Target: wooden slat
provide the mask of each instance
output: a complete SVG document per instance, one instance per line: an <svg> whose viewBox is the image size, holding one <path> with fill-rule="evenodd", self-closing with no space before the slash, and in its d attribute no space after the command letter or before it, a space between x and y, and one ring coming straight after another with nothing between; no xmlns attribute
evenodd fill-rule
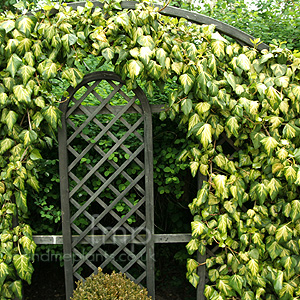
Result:
<svg viewBox="0 0 300 300"><path fill-rule="evenodd" d="M154 234L153 237L155 243L158 244L181 243L188 243L191 238L191 234L187 233L185 234ZM33 235L33 238L36 244L41 245L58 245L63 244L63 235ZM81 244L89 244L98 243L104 240L105 235L87 235L85 239ZM129 239L131 235L114 235L106 240L106 244L114 244L116 240L121 242ZM143 243L136 238L140 237L144 242L146 235L141 234L131 241L132 244L141 244ZM71 240L75 241L79 239L79 236L73 235Z"/></svg>

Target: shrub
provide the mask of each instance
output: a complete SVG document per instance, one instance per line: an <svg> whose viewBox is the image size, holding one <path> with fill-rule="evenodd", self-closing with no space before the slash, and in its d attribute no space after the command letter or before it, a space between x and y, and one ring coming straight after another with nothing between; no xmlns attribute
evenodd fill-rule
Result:
<svg viewBox="0 0 300 300"><path fill-rule="evenodd" d="M125 274L112 272L112 274L106 274L102 273L101 267L97 275L93 274L87 278L85 282L81 281L78 282L72 300L82 300L86 299L93 300L114 300L118 299L127 300L147 300L152 298L147 296L147 290L144 288L142 288L137 284L127 278Z"/></svg>

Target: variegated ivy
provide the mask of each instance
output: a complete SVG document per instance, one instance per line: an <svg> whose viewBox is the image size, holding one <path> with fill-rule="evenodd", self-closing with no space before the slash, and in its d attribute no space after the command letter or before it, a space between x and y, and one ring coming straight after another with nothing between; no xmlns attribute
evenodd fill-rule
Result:
<svg viewBox="0 0 300 300"><path fill-rule="evenodd" d="M146 92L151 94L156 83L160 86L167 81L177 82L178 86L170 95L169 110L161 115L162 119L168 115L172 118L179 116L182 124L188 126L188 138L194 141L194 146L181 153L180 160L189 160L193 176L199 171L208 178L189 207L195 219L192 223L192 239L186 247L191 254L199 250L203 255L208 247L219 245L215 257L208 257L206 262L209 278L205 291L206 299L296 299L300 294L299 270L300 201L298 196L300 180L300 120L300 97L299 74L300 61L287 49L270 46L270 50L259 51L230 42L215 31L213 26L202 26L191 24L185 20L161 16L155 8L140 3L135 10L119 11L119 2L104 3L104 9L96 8L89 2L75 10L65 6L59 7L59 12L50 17L50 7L46 7L46 11L23 16L10 13L0 16L0 75L1 136L0 149L1 181L0 185L1 199L0 227L1 233L0 264L0 299L21 298L22 279L30 282L33 269L31 263L35 248L30 228L26 225L27 203L27 193L32 189L39 190L37 166L43 149L52 144L60 118L57 102L51 91L63 78L75 87L83 76L77 67L85 64L84 60L89 55L97 56L102 61L111 62L115 70L126 82L128 88L135 88L138 80L145 83ZM188 278L195 287L198 282L197 269L199 265L195 259L189 259L187 264ZM224 151L218 142L224 136L231 139L235 151ZM13 228L12 220L18 214L19 226Z"/></svg>

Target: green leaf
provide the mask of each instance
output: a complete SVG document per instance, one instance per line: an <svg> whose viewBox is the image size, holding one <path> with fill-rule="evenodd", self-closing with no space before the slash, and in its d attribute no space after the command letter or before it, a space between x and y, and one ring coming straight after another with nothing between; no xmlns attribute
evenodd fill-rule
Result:
<svg viewBox="0 0 300 300"><path fill-rule="evenodd" d="M197 194L196 203L195 201L196 206L200 206L202 204L206 203L206 202L208 198L209 193L208 189L208 185L207 184L203 186L200 191L199 190Z"/></svg>
<svg viewBox="0 0 300 300"><path fill-rule="evenodd" d="M282 187L280 183L277 179L273 178L272 178L269 183L268 186L269 193L272 200L276 199L277 196Z"/></svg>
<svg viewBox="0 0 300 300"><path fill-rule="evenodd" d="M16 20L15 24L16 30L17 28L20 32L24 33L27 38L29 38L34 29L36 23L36 19L34 17L22 16Z"/></svg>
<svg viewBox="0 0 300 300"><path fill-rule="evenodd" d="M182 62L174 62L173 64L172 62L171 69L178 75L180 75L183 69L184 63Z"/></svg>
<svg viewBox="0 0 300 300"><path fill-rule="evenodd" d="M27 201L27 193L24 191L20 190L15 192L16 202L17 207L25 214L28 212Z"/></svg>
<svg viewBox="0 0 300 300"><path fill-rule="evenodd" d="M144 65L147 65L149 62L153 54L153 51L148 47L141 47L140 52L139 50L139 54L138 56Z"/></svg>
<svg viewBox="0 0 300 300"><path fill-rule="evenodd" d="M191 273L193 274L189 274L188 277L189 282L196 288L198 284L200 279L198 275L195 273Z"/></svg>
<svg viewBox="0 0 300 300"><path fill-rule="evenodd" d="M211 44L213 54L216 55L221 61L224 58L225 54L225 43L223 41L217 40L218 41L213 41Z"/></svg>
<svg viewBox="0 0 300 300"><path fill-rule="evenodd" d="M25 279L26 275L27 271L28 272L29 259L26 255L22 255L16 254L13 257L13 263L18 275L21 279Z"/></svg>
<svg viewBox="0 0 300 300"><path fill-rule="evenodd" d="M12 131L13 127L17 121L18 117L18 114L17 113L13 111L9 111L6 117L5 122L7 126L9 131Z"/></svg>
<svg viewBox="0 0 300 300"><path fill-rule="evenodd" d="M288 225L281 225L276 231L275 237L278 242L285 242L289 241L292 237L292 231L289 227Z"/></svg>
<svg viewBox="0 0 300 300"><path fill-rule="evenodd" d="M19 69L19 71L23 80L23 85L26 85L29 80L33 75L35 73L36 69L30 66L24 65Z"/></svg>
<svg viewBox="0 0 300 300"><path fill-rule="evenodd" d="M199 265L199 264L196 260L188 258L187 261L187 269L188 273L192 273L196 270Z"/></svg>
<svg viewBox="0 0 300 300"><path fill-rule="evenodd" d="M236 63L237 67L238 67L245 71L249 71L251 66L251 63L247 56L244 54L240 54L237 58Z"/></svg>
<svg viewBox="0 0 300 300"><path fill-rule="evenodd" d="M137 41L140 45L144 47L148 47L152 50L154 49L155 45L155 44L152 37L149 35L145 36L139 36L137 40Z"/></svg>
<svg viewBox="0 0 300 300"><path fill-rule="evenodd" d="M30 186L35 190L38 192L39 190L39 183L37 179L35 178L37 177L35 177L31 175L32 176L28 176L28 178L26 182L26 183Z"/></svg>
<svg viewBox="0 0 300 300"><path fill-rule="evenodd" d="M7 33L13 30L14 28L15 30L15 21L13 20L6 20L8 21L3 21L5 22L1 23L0 28L4 29L6 33Z"/></svg>
<svg viewBox="0 0 300 300"><path fill-rule="evenodd" d="M14 95L16 98L18 102L29 104L31 103L31 95L32 91L28 86L26 87L23 85L17 85L13 87L13 91Z"/></svg>
<svg viewBox="0 0 300 300"><path fill-rule="evenodd" d="M266 94L268 101L273 109L274 110L276 110L279 106L282 100L282 94L277 91L273 86L267 87Z"/></svg>
<svg viewBox="0 0 300 300"><path fill-rule="evenodd" d="M62 79L67 79L72 86L75 87L80 83L83 77L83 73L79 70L76 68L70 68L62 72Z"/></svg>
<svg viewBox="0 0 300 300"><path fill-rule="evenodd" d="M275 280L274 285L274 289L277 294L279 294L283 286L283 273L282 271L278 271L278 273Z"/></svg>
<svg viewBox="0 0 300 300"><path fill-rule="evenodd" d="M3 139L0 143L0 153L1 155L5 153L6 151L10 149L15 145L15 141L9 138L7 138Z"/></svg>
<svg viewBox="0 0 300 300"><path fill-rule="evenodd" d="M258 261L255 259L250 259L248 263L247 264L247 265L250 270L252 274L252 276L256 276L260 273L257 272L259 272L259 268Z"/></svg>
<svg viewBox="0 0 300 300"><path fill-rule="evenodd" d="M185 94L188 94L191 90L193 86L195 80L194 76L193 76L190 74L184 74L179 77L179 80L181 84L184 89Z"/></svg>
<svg viewBox="0 0 300 300"><path fill-rule="evenodd" d="M23 63L22 62L21 58L15 54L12 54L12 55L9 59L7 63L7 69L10 73L13 78L14 78L16 73L19 69Z"/></svg>
<svg viewBox="0 0 300 300"><path fill-rule="evenodd" d="M295 222L300 219L300 201L298 200L293 200L291 203L291 209L290 216L293 222Z"/></svg>
<svg viewBox="0 0 300 300"><path fill-rule="evenodd" d="M17 281L13 281L9 286L9 288L12 292L13 290L14 295L19 299L22 299L22 281L20 280L15 280Z"/></svg>
<svg viewBox="0 0 300 300"><path fill-rule="evenodd" d="M293 299L293 298L295 287L294 287L290 284L286 282L284 282L280 291L279 290L279 295L280 299ZM284 296L289 296L286 298L284 298Z"/></svg>
<svg viewBox="0 0 300 300"><path fill-rule="evenodd" d="M275 77L280 77L285 75L287 70L287 66L285 65L277 64L273 64L275 65L271 65L271 68Z"/></svg>
<svg viewBox="0 0 300 300"><path fill-rule="evenodd" d="M2 287L4 282L6 278L9 273L8 267L6 263L2 262L0 264L0 286Z"/></svg>
<svg viewBox="0 0 300 300"><path fill-rule="evenodd" d="M296 171L293 166L289 166L285 168L285 170L284 174L289 184L293 184L296 180L297 175L296 172Z"/></svg>
<svg viewBox="0 0 300 300"><path fill-rule="evenodd" d="M194 237L198 237L202 235L202 233L206 233L207 232L207 228L205 224L203 222L199 221L195 221L191 223L192 231L192 236Z"/></svg>
<svg viewBox="0 0 300 300"><path fill-rule="evenodd" d="M244 293L243 291L242 300L253 300L255 299L255 295L254 294L252 291L245 291Z"/></svg>
<svg viewBox="0 0 300 300"><path fill-rule="evenodd" d="M208 148L207 147L212 141L212 128L210 124L203 124L200 129L197 131L196 136L199 136L201 142L204 148Z"/></svg>
<svg viewBox="0 0 300 300"><path fill-rule="evenodd" d="M56 76L58 71L57 64L51 60L49 59L47 59L43 61L43 62L38 65L37 69L39 73L43 76L44 80L48 80L55 77Z"/></svg>
<svg viewBox="0 0 300 300"><path fill-rule="evenodd" d="M130 60L128 64L129 77L132 79L133 79L137 78L140 73L144 70L144 66L143 63L137 60Z"/></svg>
<svg viewBox="0 0 300 300"><path fill-rule="evenodd" d="M162 67L154 61L152 60L150 60L148 67L147 66L150 75L155 79L158 80L160 79Z"/></svg>
<svg viewBox="0 0 300 300"><path fill-rule="evenodd" d="M238 137L238 133L239 125L237 120L236 117L232 117L228 118L226 122L226 127L224 128L227 128L229 132L235 136L236 137Z"/></svg>
<svg viewBox="0 0 300 300"><path fill-rule="evenodd" d="M110 62L114 57L114 53L115 54L113 50L113 49L108 47L108 48L103 49L101 53L102 53L103 56L106 60L106 62Z"/></svg>
<svg viewBox="0 0 300 300"><path fill-rule="evenodd" d="M244 281L244 278L242 276L235 274L234 275L230 277L229 284L232 288L242 296L242 289Z"/></svg>
<svg viewBox="0 0 300 300"><path fill-rule="evenodd" d="M74 34L65 34L61 39L63 46L66 51L66 52L70 52L70 46L75 45L78 39L78 37Z"/></svg>
<svg viewBox="0 0 300 300"><path fill-rule="evenodd" d="M190 162L190 167L192 176L195 177L197 173L199 166L199 162L193 161L194 162Z"/></svg>
<svg viewBox="0 0 300 300"><path fill-rule="evenodd" d="M228 280L222 279L220 279L217 284L217 288L221 291L227 296L229 295L232 289L230 285L228 284Z"/></svg>
<svg viewBox="0 0 300 300"><path fill-rule="evenodd" d="M156 51L156 58L160 65L161 65L164 69L166 65L165 64L167 56L167 52L162 48L158 48ZM180 74L180 71L179 73L175 72L178 74ZM184 64L182 63L181 63L182 65ZM182 68L181 69L182 71Z"/></svg>
<svg viewBox="0 0 300 300"><path fill-rule="evenodd" d="M279 87L287 88L289 85L289 80L290 80L288 76L283 76L281 77L275 78L274 83L275 81L275 84Z"/></svg>
<svg viewBox="0 0 300 300"><path fill-rule="evenodd" d="M268 137L261 139L260 143L261 142L263 144L266 151L269 156L272 154L273 150L278 146L278 142L272 137Z"/></svg>
<svg viewBox="0 0 300 300"><path fill-rule="evenodd" d="M198 251L198 249L200 245L200 241L197 239L191 239L189 243L186 246L187 250L190 255L194 253L197 249Z"/></svg>
<svg viewBox="0 0 300 300"><path fill-rule="evenodd" d="M235 75L234 77L233 73L229 73L229 74L226 72L224 72L224 77L225 77L227 81L235 92L236 88L236 84Z"/></svg>
<svg viewBox="0 0 300 300"><path fill-rule="evenodd" d="M181 101L181 109L183 113L187 116L189 115L192 110L192 100L188 98Z"/></svg>

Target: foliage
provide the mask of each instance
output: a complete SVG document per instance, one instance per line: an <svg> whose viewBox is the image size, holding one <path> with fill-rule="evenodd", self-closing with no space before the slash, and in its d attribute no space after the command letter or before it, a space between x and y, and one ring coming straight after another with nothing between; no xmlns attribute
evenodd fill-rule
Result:
<svg viewBox="0 0 300 300"><path fill-rule="evenodd" d="M235 297L246 299L291 299L299 294L299 225L300 213L298 195L300 178L299 163L300 61L282 44L270 46L270 50L259 51L230 42L215 31L213 26L191 24L185 20L162 16L156 9L140 3L135 10L115 11L120 9L119 2L107 2L103 11L97 8L92 12L93 4L89 2L75 11L63 5L55 16L49 17L50 8L45 14L38 12L31 16L20 16L9 13L0 18L0 50L1 56L0 103L2 112L0 154L2 190L1 230L12 231L12 217L17 211L21 222L25 221L28 209L26 204L27 194L33 189L39 191L38 172L38 162L42 159L41 150L52 144L59 124L60 115L52 89L65 80L74 87L88 70L79 70L79 65L84 66L89 53L99 57L101 63L111 62L115 72L125 80L128 89L134 89L141 81L149 96L153 95L156 85L166 92L166 83L176 84L169 96L169 110L161 114L161 121L168 116L173 120L180 118L180 128L185 127L189 141L178 159L189 165L193 176L200 172L207 178L197 196L189 206L194 218L192 225L192 239L187 246L190 255L198 250L203 255L207 248L219 245L215 256L206 260L210 283L206 286L205 294L208 299L229 299ZM19 279L29 279L31 271L30 260L32 253L21 244L18 254L9 251L13 256L12 261L4 262L10 273L10 277L2 276L4 284L12 294L20 283ZM195 287L199 281L196 272L199 263L191 258L188 262L188 278ZM222 144L220 139L232 139L233 150ZM4 299L10 297L3 288L1 294ZM30 234L25 240L34 248Z"/></svg>
<svg viewBox="0 0 300 300"><path fill-rule="evenodd" d="M184 3L179 4L184 8L198 11L201 13L217 19L242 30L243 31L268 44L273 42L273 40L286 41L288 49L300 49L300 45L298 37L300 33L300 23L299 19L300 13L300 3L297 1L290 1L270 0L258 1L252 0L248 1L242 0L230 0L208 1L205 0L200 2L188 5Z"/></svg>
<svg viewBox="0 0 300 300"><path fill-rule="evenodd" d="M98 300L102 299L106 300L113 299L138 300L142 300L153 299L147 296L147 291L145 288L141 288L140 286L129 279L124 274L112 272L112 274L104 274L99 267L99 271L97 275L93 274L93 275L87 278L85 282L81 281L77 283L77 287L74 292L72 300L79 300L83 299Z"/></svg>

